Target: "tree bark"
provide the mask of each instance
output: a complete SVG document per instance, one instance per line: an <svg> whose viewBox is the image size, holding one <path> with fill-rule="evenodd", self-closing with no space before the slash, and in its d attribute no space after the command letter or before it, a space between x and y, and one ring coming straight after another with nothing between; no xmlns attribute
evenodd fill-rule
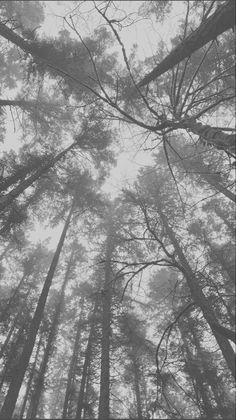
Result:
<svg viewBox="0 0 236 420"><path fill-rule="evenodd" d="M220 414L224 420L233 414L229 412L229 408L224 404L226 395L224 395L224 385L222 381L219 384L219 379L214 369L213 373L212 370L203 354L200 341L197 332L193 326L191 326L191 334L193 338L194 344L197 350L197 353L201 364L204 370L206 383L207 382L212 390L217 406L219 414Z"/></svg>
<svg viewBox="0 0 236 420"><path fill-rule="evenodd" d="M176 65L184 59L191 56L196 51L212 40L216 39L220 34L234 27L235 23L234 18L234 2L230 0L227 2L220 6L211 16L201 23L199 27L188 36L175 48L172 51L166 58L157 65L155 69L148 74L138 83L138 88L146 85Z"/></svg>
<svg viewBox="0 0 236 420"><path fill-rule="evenodd" d="M137 409L137 415L138 419L143 419L142 409L141 398L140 390L139 377L139 367L134 354L132 352L131 356L134 372L134 387L136 399Z"/></svg>
<svg viewBox="0 0 236 420"><path fill-rule="evenodd" d="M68 262L64 279L62 286L60 295L58 303L57 303L52 322L42 362L37 380L31 401L31 404L27 415L31 418L35 418L37 414L38 407L43 389L45 375L52 352L52 347L55 340L61 312L64 300L64 295L65 291L69 278L74 251L73 249Z"/></svg>
<svg viewBox="0 0 236 420"><path fill-rule="evenodd" d="M234 153L236 152L235 143L236 138L235 134L227 134L221 130L212 127L208 125L205 125L197 121L193 118L187 118L179 124L179 128L183 128L197 135L205 141L209 146L213 146L218 149L220 149Z"/></svg>
<svg viewBox="0 0 236 420"><path fill-rule="evenodd" d="M202 414L206 416L206 418L215 418L215 411L209 400L209 396L207 394L206 385L204 384L204 380L203 375L200 369L195 366L197 359L193 357L192 353L190 350L189 345L186 339L185 332L183 332L180 325L179 326L180 331L182 339L184 344L184 348L186 352L187 358L187 371L190 376L195 383L195 387L194 387L196 395L197 400L199 404L199 408Z"/></svg>
<svg viewBox="0 0 236 420"><path fill-rule="evenodd" d="M36 181L39 177L45 173L46 173L61 159L72 149L76 146L77 142L74 142L68 147L53 158L52 157L51 161L42 166L33 174L25 180L23 181L16 187L7 194L4 196L0 197L0 211L5 209L8 206L23 192Z"/></svg>
<svg viewBox="0 0 236 420"><path fill-rule="evenodd" d="M19 107L25 109L23 108L28 107L34 105L35 103L34 101L16 100L6 100L0 99L0 107L9 106Z"/></svg>
<svg viewBox="0 0 236 420"><path fill-rule="evenodd" d="M98 418L102 420L109 420L110 416L109 408L110 392L110 355L111 315L112 285L111 281L112 277L111 266L111 258L114 247L113 238L112 239L113 227L110 220L109 223L106 245L105 268L105 275L104 288L102 291L102 329L101 352L101 367L100 386L99 409Z"/></svg>
<svg viewBox="0 0 236 420"><path fill-rule="evenodd" d="M80 389L77 404L76 416L76 420L81 420L83 405L84 401L85 391L86 382L88 374L88 370L90 363L92 355L92 346L94 337L95 329L95 317L97 313L98 306L98 302L96 300L94 307L92 316L91 321L91 326L86 349L81 380L80 385Z"/></svg>
<svg viewBox="0 0 236 420"><path fill-rule="evenodd" d="M210 327L218 345L221 350L226 362L229 369L235 378L235 355L233 350L228 340L228 333L226 336L224 333L216 321L215 315L210 307L207 299L203 293L198 281L195 277L194 273L191 268L179 244L171 227L170 227L166 217L160 209L159 213L167 234L171 241L174 247L179 259L180 264L180 268L183 273L185 277L193 299L196 304L201 308L203 315Z"/></svg>
<svg viewBox="0 0 236 420"><path fill-rule="evenodd" d="M204 173L199 174L204 178L205 178L208 183L217 191L218 191L224 195L228 198L235 203L236 201L236 197L234 193L233 193L221 184L216 180L214 179L214 175L212 174Z"/></svg>
<svg viewBox="0 0 236 420"><path fill-rule="evenodd" d="M20 416L19 414L20 419L23 419L26 406L32 383L33 378L35 373L35 370L39 353L41 347L42 339L42 335L41 335L38 343L36 352L34 362L30 370L30 372L27 384L22 406L21 405Z"/></svg>
<svg viewBox="0 0 236 420"><path fill-rule="evenodd" d="M67 383L64 402L62 414L62 418L65 419L67 418L69 401L71 392L71 388L74 378L74 372L76 365L78 357L79 347L79 343L81 336L81 329L82 313L80 313L80 318L78 322L77 323L76 331L76 335L74 344L72 357L70 363L69 371L68 374Z"/></svg>
<svg viewBox="0 0 236 420"><path fill-rule="evenodd" d="M0 181L0 192L3 192L7 190L7 189L20 181L22 181L28 176L33 173L40 167L42 167L43 159L42 155L40 161L40 158L36 159L35 159L34 163L30 163L32 164L22 167L18 168L14 173L5 177L6 178L2 177ZM46 162L47 156L45 156L44 159L44 165Z"/></svg>
<svg viewBox="0 0 236 420"><path fill-rule="evenodd" d="M0 414L0 418L4 420L7 419L11 419L26 370L32 353L35 342L36 337L42 318L46 302L48 295L59 259L66 235L71 220L74 204L74 200L66 221L55 253L44 284L38 303L36 310L31 323L27 339L23 349L23 351L18 364L16 368L11 382L3 405Z"/></svg>

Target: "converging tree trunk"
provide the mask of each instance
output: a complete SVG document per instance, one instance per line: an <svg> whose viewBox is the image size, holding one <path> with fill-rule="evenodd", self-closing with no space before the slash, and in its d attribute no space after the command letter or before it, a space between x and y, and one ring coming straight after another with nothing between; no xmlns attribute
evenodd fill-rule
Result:
<svg viewBox="0 0 236 420"><path fill-rule="evenodd" d="M191 268L178 242L172 229L169 224L167 219L163 212L159 209L159 214L166 232L172 243L178 256L180 264L180 268L182 271L185 277L191 293L193 299L196 303L201 309L205 318L209 325L223 355L228 366L234 377L235 377L235 355L233 350L228 340L230 334L231 338L235 338L233 332L227 329L227 334L224 330L225 327L219 325L216 321L215 315L212 310L207 299L203 293L199 282L196 278L194 273Z"/></svg>
<svg viewBox="0 0 236 420"><path fill-rule="evenodd" d="M235 142L236 138L235 134L227 134L223 131L219 129L211 127L211 126L203 124L193 118L187 118L179 124L179 128L183 128L192 133L198 135L202 139L203 139L206 144L210 146L214 146L215 148L220 149L233 153L236 151L235 146L236 146ZM233 201L235 201L235 197L234 199Z"/></svg>
<svg viewBox="0 0 236 420"><path fill-rule="evenodd" d="M141 399L140 386L140 370L139 365L136 359L134 352L132 352L130 356L132 361L133 366L134 380L134 387L136 400L137 408L137 416L140 420L143 418L142 407Z"/></svg>
<svg viewBox="0 0 236 420"><path fill-rule="evenodd" d="M101 353L101 366L100 387L99 410L98 418L102 420L110 418L109 406L110 398L110 342L111 330L110 332L111 324L111 311L112 289L112 282L111 259L112 253L114 249L114 245L113 228L111 220L109 220L108 231L106 243L105 262L105 276L104 287L102 291L102 330Z"/></svg>
<svg viewBox="0 0 236 420"><path fill-rule="evenodd" d="M25 180L24 180L16 187L7 194L3 196L0 197L0 210L2 210L9 206L14 200L30 186L42 175L47 172L61 159L71 150L76 146L77 142L74 142L64 150L57 155L53 158L49 162L37 169L35 173L30 176Z"/></svg>
<svg viewBox="0 0 236 420"><path fill-rule="evenodd" d="M138 84L139 88L146 85L173 67L184 59L192 55L197 50L212 40L216 39L220 34L234 27L235 23L234 18L234 2L230 0L218 7L216 11L208 18L201 23L199 27L188 36L175 48L171 52L166 58L157 65L155 69L145 76Z"/></svg>
<svg viewBox="0 0 236 420"><path fill-rule="evenodd" d="M23 418L26 406L30 392L34 375L35 375L36 366L38 359L39 353L41 348L42 340L42 335L41 333L40 338L37 347L33 364L30 370L25 392L22 405L21 408L19 417L20 417L21 420Z"/></svg>
<svg viewBox="0 0 236 420"><path fill-rule="evenodd" d="M38 377L37 378L35 388L31 400L31 404L27 415L31 418L35 418L37 413L38 407L43 389L45 375L50 358L52 354L52 347L56 337L58 326L62 308L63 307L65 290L69 279L71 268L73 258L74 250L72 250L71 255L68 262L64 279L62 286L60 295L58 303L57 303L53 317L52 324L50 328L49 335L47 340L47 344L44 353L43 358Z"/></svg>
<svg viewBox="0 0 236 420"><path fill-rule="evenodd" d="M17 365L13 376L3 405L0 414L0 419L11 419L23 380L33 349L35 342L36 337L42 318L46 302L48 295L59 259L61 252L69 226L73 212L74 206L74 199L65 223L59 242L50 267L40 296L38 302L37 307L30 326L27 339L22 352L21 356Z"/></svg>
<svg viewBox="0 0 236 420"><path fill-rule="evenodd" d="M0 350L0 357L1 359L8 345L9 341L10 341L15 328L16 328L16 325L22 320L25 315L25 311L27 308L26 303L28 296L30 292L30 288L24 298L22 303L13 320L12 324L4 342Z"/></svg>
<svg viewBox="0 0 236 420"><path fill-rule="evenodd" d="M75 369L77 363L79 350L79 341L80 343L82 325L83 313L82 309L81 308L80 317L80 318L76 325L76 335L74 343L73 352L71 359L70 364L67 381L65 396L62 414L62 418L65 419L67 418L70 399L72 386L74 381Z"/></svg>
<svg viewBox="0 0 236 420"><path fill-rule="evenodd" d="M182 331L180 326L181 336L184 344L184 348L187 357L186 364L187 373L190 375L192 380L194 384L194 389L196 394L196 398L199 404L200 413L208 418L215 418L215 411L209 399L209 395L206 388L206 385L204 384L203 375L201 371L201 366L197 368L197 358L193 356L192 352L190 349L189 344L186 339L186 332Z"/></svg>
<svg viewBox="0 0 236 420"><path fill-rule="evenodd" d="M88 369L91 361L92 355L92 348L94 337L96 324L95 323L95 318L97 314L98 304L97 300L96 300L93 311L91 319L91 324L85 355L80 386L79 394L77 402L76 419L77 420L81 420L82 412L85 396L85 389L88 372Z"/></svg>

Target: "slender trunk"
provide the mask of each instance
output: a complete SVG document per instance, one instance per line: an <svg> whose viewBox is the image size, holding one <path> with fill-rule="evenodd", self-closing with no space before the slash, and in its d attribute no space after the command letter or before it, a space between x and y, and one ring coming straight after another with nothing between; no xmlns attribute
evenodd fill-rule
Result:
<svg viewBox="0 0 236 420"><path fill-rule="evenodd" d="M134 387L136 399L137 407L137 411L138 419L142 419L143 417L142 411L141 396L140 392L139 375L139 366L137 362L134 354L132 354L131 357L133 365L134 373Z"/></svg>
<svg viewBox="0 0 236 420"><path fill-rule="evenodd" d="M55 312L53 318L44 354L42 363L40 369L39 375L37 379L33 395L31 401L31 406L28 414L31 418L35 418L37 413L39 403L42 392L43 391L44 379L47 368L52 352L52 347L56 337L62 306L63 306L65 289L67 285L69 278L74 251L72 251L70 258L68 262L64 280L61 290L59 301L56 306Z"/></svg>
<svg viewBox="0 0 236 420"><path fill-rule="evenodd" d="M42 335L40 335L40 338L38 343L36 352L34 362L30 370L30 372L26 388L26 391L24 396L23 403L21 408L19 417L20 417L21 420L24 416L24 414L27 402L31 387L33 378L35 373L35 370L38 358L39 352L41 347L42 339Z"/></svg>
<svg viewBox="0 0 236 420"><path fill-rule="evenodd" d="M95 329L95 318L97 311L98 306L98 302L96 301L93 311L91 322L91 326L86 349L81 380L80 387L79 395L78 397L76 415L76 420L81 420L82 411L83 407L85 392L85 387L88 374L88 369L90 364L92 353L92 346L94 337Z"/></svg>
<svg viewBox="0 0 236 420"><path fill-rule="evenodd" d="M15 342L13 342L11 346L10 351L7 358L6 363L1 373L0 388L1 390L3 383L5 382L7 375L8 377L9 368L11 368L12 361L13 361L18 351L19 346L22 345L22 341L25 342L23 334L25 329L27 328L28 320L29 319L24 319L24 321L19 329L16 334L16 338Z"/></svg>
<svg viewBox="0 0 236 420"><path fill-rule="evenodd" d="M194 52L212 40L216 39L220 34L234 27L235 24L234 19L234 2L231 0L218 7L216 11L209 17L202 22L199 27L188 36L161 61L157 66L138 83L139 87L146 85L176 65L184 59L191 56Z"/></svg>
<svg viewBox="0 0 236 420"><path fill-rule="evenodd" d="M42 166L42 160L38 160L38 162L34 161L34 165L30 165L22 167L17 170L12 174L4 178L0 181L0 192L6 191L8 188L17 183L24 180L30 173L35 172L38 168ZM45 163L47 156L45 156L45 158L44 165L46 162Z"/></svg>
<svg viewBox="0 0 236 420"><path fill-rule="evenodd" d="M36 104L36 102L34 101L16 100L11 100L5 99L7 100L0 99L0 107L6 106L10 106L19 107L25 109L27 107L29 107Z"/></svg>
<svg viewBox="0 0 236 420"><path fill-rule="evenodd" d="M110 340L111 330L110 332L111 324L111 313L112 285L111 281L112 277L111 266L111 257L114 247L112 235L112 226L108 233L106 245L105 270L105 277L104 288L102 291L102 328L101 351L101 365L100 386L99 409L98 418L103 420L104 419L108 420L110 415L109 411L110 389Z"/></svg>
<svg viewBox="0 0 236 420"><path fill-rule="evenodd" d="M1 359L3 355L11 338L13 332L16 326L19 321L19 317L21 316L22 312L22 310L24 310L27 299L31 289L29 289L26 296L25 297L22 304L17 313L15 316L10 329L4 342L1 348L0 353L0 357ZM24 314L24 311L23 312Z"/></svg>
<svg viewBox="0 0 236 420"><path fill-rule="evenodd" d="M4 321L6 319L7 315L7 313L15 297L18 293L26 278L25 274L24 273L20 281L17 286L12 295L9 299L6 306L2 312L1 313L0 318L0 322Z"/></svg>
<svg viewBox="0 0 236 420"><path fill-rule="evenodd" d="M52 282L55 271L57 267L58 262L72 215L73 211L73 203L63 229L59 242L50 267L40 296L39 298L37 307L31 323L27 339L21 356L18 364L16 368L10 384L9 389L7 394L0 414L0 418L4 419L8 418L9 420L12 416L25 373L32 353L35 342L36 337L42 318L44 310L45 305Z"/></svg>
<svg viewBox="0 0 236 420"><path fill-rule="evenodd" d="M82 315L80 312L80 318L78 322L77 323L76 331L76 335L74 344L72 357L70 363L69 371L68 374L67 383L64 402L62 414L62 418L65 419L67 418L69 401L71 393L71 389L74 378L75 368L77 362L79 349L79 343L81 335L81 327Z"/></svg>
<svg viewBox="0 0 236 420"><path fill-rule="evenodd" d="M221 415L223 419L228 418L229 412L229 408L223 405L226 399L224 393L224 385L221 380L219 384L219 379L216 373L207 362L202 350L200 341L197 332L193 326L191 326L191 334L193 338L194 344L195 345L200 362L204 370L204 378L207 382L212 390L219 414Z"/></svg>
<svg viewBox="0 0 236 420"><path fill-rule="evenodd" d="M7 194L1 197L0 198L0 210L2 210L8 206L23 192L30 186L42 175L47 172L61 159L72 149L76 146L77 142L74 142L68 147L53 158L52 157L51 161L42 166L38 169L37 169L35 173L30 176L25 180L24 180L16 187Z"/></svg>
<svg viewBox="0 0 236 420"><path fill-rule="evenodd" d="M201 173L200 175L217 191L218 191L234 202L236 201L236 196L229 190L221 184L214 178L214 174L206 173Z"/></svg>
<svg viewBox="0 0 236 420"><path fill-rule="evenodd" d="M196 304L201 308L204 317L209 325L216 340L221 350L227 364L234 377L235 377L235 357L234 352L227 338L229 338L227 328L227 336L223 330L225 327L218 325L215 319L215 315L210 307L209 303L203 292L198 280L195 277L194 273L191 268L178 242L172 229L169 224L165 215L159 209L159 213L167 234L171 241L174 247L179 259L180 263L180 268L183 273L184 274L193 299ZM230 331L233 334L234 333Z"/></svg>
<svg viewBox="0 0 236 420"><path fill-rule="evenodd" d="M200 138L203 138L206 143L220 149L234 153L235 151L235 134L227 134L220 130L207 125L201 124L203 123L198 122L191 118L185 120L181 123L180 128L184 128L193 133L199 135ZM231 195L227 197L231 199L233 198ZM233 194L234 198L233 202L235 201L235 197Z"/></svg>
<svg viewBox="0 0 236 420"><path fill-rule="evenodd" d="M187 359L186 363L187 371L193 381L195 394L196 394L196 398L200 412L208 418L215 418L215 413L214 409L209 400L209 397L207 393L206 386L204 383L204 380L200 365L197 369L196 365L198 361L196 357L194 357L191 351L187 340L186 339L186 332L181 328L181 324L179 324L179 328L184 346L184 349L186 353ZM189 331L191 327L191 334L194 326L190 327L188 323Z"/></svg>

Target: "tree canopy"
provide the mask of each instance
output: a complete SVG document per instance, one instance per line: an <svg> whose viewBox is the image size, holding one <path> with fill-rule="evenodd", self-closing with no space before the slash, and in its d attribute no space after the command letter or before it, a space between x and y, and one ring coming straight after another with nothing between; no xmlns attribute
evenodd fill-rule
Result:
<svg viewBox="0 0 236 420"><path fill-rule="evenodd" d="M235 210L234 169L235 165L234 84L234 6L231 0L151 1L147 2L89 1L44 2L15 1L0 3L0 295L0 419L48 418L75 419L230 419L234 417L235 343Z"/></svg>

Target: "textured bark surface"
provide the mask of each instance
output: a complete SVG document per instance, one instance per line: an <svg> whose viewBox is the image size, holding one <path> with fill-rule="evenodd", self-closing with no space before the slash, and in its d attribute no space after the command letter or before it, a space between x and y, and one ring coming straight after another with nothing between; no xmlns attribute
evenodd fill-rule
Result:
<svg viewBox="0 0 236 420"><path fill-rule="evenodd" d="M4 420L12 418L13 413L18 396L24 377L34 346L36 337L42 318L46 302L53 278L58 262L72 215L73 209L73 204L68 216L63 229L59 242L50 267L47 276L40 296L38 302L29 330L27 339L25 344L18 364L16 368L9 387L8 392L4 401L0 414L0 418Z"/></svg>
<svg viewBox="0 0 236 420"><path fill-rule="evenodd" d="M94 308L91 321L91 326L86 349L81 380L79 394L77 403L76 420L80 420L82 415L83 404L85 401L85 391L86 383L88 376L88 370L90 363L92 355L92 346L94 337L95 329L95 317L97 313L98 305L97 301L94 306Z"/></svg>
<svg viewBox="0 0 236 420"><path fill-rule="evenodd" d="M111 224L108 228L107 240L106 244L105 269L105 276L104 287L102 291L102 329L101 352L101 366L100 387L99 410L98 418L102 420L110 418L109 406L110 396L110 349L111 307L112 289L112 285L111 258L114 247L112 233L113 230Z"/></svg>
<svg viewBox="0 0 236 420"><path fill-rule="evenodd" d="M158 64L156 68L144 77L138 84L139 88L146 85L173 67L184 59L190 56L197 50L212 40L216 39L218 35L234 27L235 22L234 17L234 2L230 0L219 7L211 16L201 23L199 27L183 40L163 61Z"/></svg>
<svg viewBox="0 0 236 420"><path fill-rule="evenodd" d="M215 147L215 148L220 149L234 153L235 153L236 149L236 145L235 141L236 137L235 134L228 134L216 128L210 127L212 126L201 124L203 123L198 122L193 118L189 118L184 120L184 121L180 123L179 127L186 129L194 134L199 135L200 138L204 140L204 142Z"/></svg>

